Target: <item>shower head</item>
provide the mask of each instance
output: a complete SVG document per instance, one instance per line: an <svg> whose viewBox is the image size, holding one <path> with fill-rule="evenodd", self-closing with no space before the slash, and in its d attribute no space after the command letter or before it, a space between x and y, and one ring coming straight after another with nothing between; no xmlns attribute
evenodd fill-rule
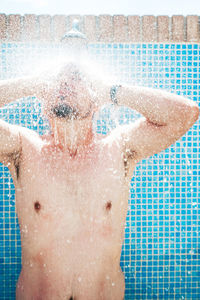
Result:
<svg viewBox="0 0 200 300"><path fill-rule="evenodd" d="M72 29L69 31L62 37L61 42L66 48L66 50L70 52L74 55L75 54L77 55L87 51L88 40L87 39L86 35L81 32L79 28L79 21L76 19L74 19L72 25Z"/></svg>
<svg viewBox="0 0 200 300"><path fill-rule="evenodd" d="M86 35L81 32L79 28L79 20L75 19L74 21L73 19L72 25L72 29L69 31L62 37L61 41L63 42L66 40L64 39L71 38L78 38L87 40L86 39Z"/></svg>

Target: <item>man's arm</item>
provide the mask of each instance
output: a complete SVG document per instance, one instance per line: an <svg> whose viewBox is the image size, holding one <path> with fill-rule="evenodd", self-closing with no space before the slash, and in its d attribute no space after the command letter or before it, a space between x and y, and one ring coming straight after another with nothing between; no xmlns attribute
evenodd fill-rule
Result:
<svg viewBox="0 0 200 300"><path fill-rule="evenodd" d="M23 77L25 78L20 78L4 80L0 80L0 107L14 101L14 100L36 94L41 88L41 83L35 78L27 77ZM6 165L20 156L21 147L20 134L20 126L13 125L6 122L0 119L0 161Z"/></svg>
<svg viewBox="0 0 200 300"><path fill-rule="evenodd" d="M122 141L124 145L124 151L128 156L136 161L146 158L165 149L175 142L189 130L198 118L199 114L199 109L197 104L193 101L181 96L164 91L145 87L135 86L121 86L118 90L116 95L118 104L129 107L137 111L144 116L135 122L126 126L122 126L121 130L122 136Z"/></svg>
<svg viewBox="0 0 200 300"><path fill-rule="evenodd" d="M33 95L36 95L38 91L40 91L42 87L42 83L40 82L39 78L35 77L30 77L25 77L11 79L3 80L0 81L0 107L1 107L9 103L14 101L14 100Z"/></svg>

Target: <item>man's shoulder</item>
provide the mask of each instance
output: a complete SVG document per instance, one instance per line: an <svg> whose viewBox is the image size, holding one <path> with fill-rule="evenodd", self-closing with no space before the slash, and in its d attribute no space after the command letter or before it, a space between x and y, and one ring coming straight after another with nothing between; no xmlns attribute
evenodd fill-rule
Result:
<svg viewBox="0 0 200 300"><path fill-rule="evenodd" d="M32 137L34 136L35 137L40 135L35 131L33 129L29 129L29 128L16 125L18 129L18 132L19 130L21 136L26 137Z"/></svg>
<svg viewBox="0 0 200 300"><path fill-rule="evenodd" d="M122 133L124 129L120 127L122 127L123 126L118 126L118 127L112 130L105 135L100 138L99 143L100 144L102 148L106 148L113 149L111 148L120 149L118 150L122 151L122 141L123 143L122 137Z"/></svg>
<svg viewBox="0 0 200 300"><path fill-rule="evenodd" d="M40 135L38 132L32 129L30 129L26 127L18 126L18 128L22 144L22 147L27 144L31 145L29 144L35 145L33 144L38 144L38 142L42 143L44 139L45 141L45 136Z"/></svg>

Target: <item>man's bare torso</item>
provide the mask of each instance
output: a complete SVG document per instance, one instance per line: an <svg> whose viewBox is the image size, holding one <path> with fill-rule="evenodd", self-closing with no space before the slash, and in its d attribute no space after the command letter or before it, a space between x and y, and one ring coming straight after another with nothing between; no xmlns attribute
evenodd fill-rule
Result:
<svg viewBox="0 0 200 300"><path fill-rule="evenodd" d="M16 190L16 207L20 226L22 249L22 270L18 282L16 291L17 299L49 300L54 299L96 300L100 299L107 300L123 300L124 292L124 278L119 264L128 204L128 181L125 175L124 162L120 144L117 140L109 137L96 139L88 152L82 153L81 157L72 157L51 142L51 138L39 136L35 133L25 129L22 135L22 153L20 159L20 167L17 173L14 164L9 167L13 176Z"/></svg>

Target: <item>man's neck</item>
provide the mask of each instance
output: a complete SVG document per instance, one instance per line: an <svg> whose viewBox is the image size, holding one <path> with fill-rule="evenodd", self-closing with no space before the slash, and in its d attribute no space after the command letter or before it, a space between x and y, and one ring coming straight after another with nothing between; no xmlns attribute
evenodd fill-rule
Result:
<svg viewBox="0 0 200 300"><path fill-rule="evenodd" d="M87 120L75 120L71 122L66 123L62 120L56 119L52 119L51 122L52 136L54 143L54 145L59 146L59 147L63 152L67 152L73 156L81 155L81 153L85 153L89 151L90 151L91 147L94 142L94 135L92 125L92 118L88 118Z"/></svg>
<svg viewBox="0 0 200 300"><path fill-rule="evenodd" d="M91 149L94 143L94 135L92 131L92 129L89 129L84 135L82 134L81 136L80 132L76 132L68 134L63 131L60 132L55 130L52 132L52 136L54 141L55 146L59 147L62 151L68 153L71 158L75 157L88 152L92 150Z"/></svg>

